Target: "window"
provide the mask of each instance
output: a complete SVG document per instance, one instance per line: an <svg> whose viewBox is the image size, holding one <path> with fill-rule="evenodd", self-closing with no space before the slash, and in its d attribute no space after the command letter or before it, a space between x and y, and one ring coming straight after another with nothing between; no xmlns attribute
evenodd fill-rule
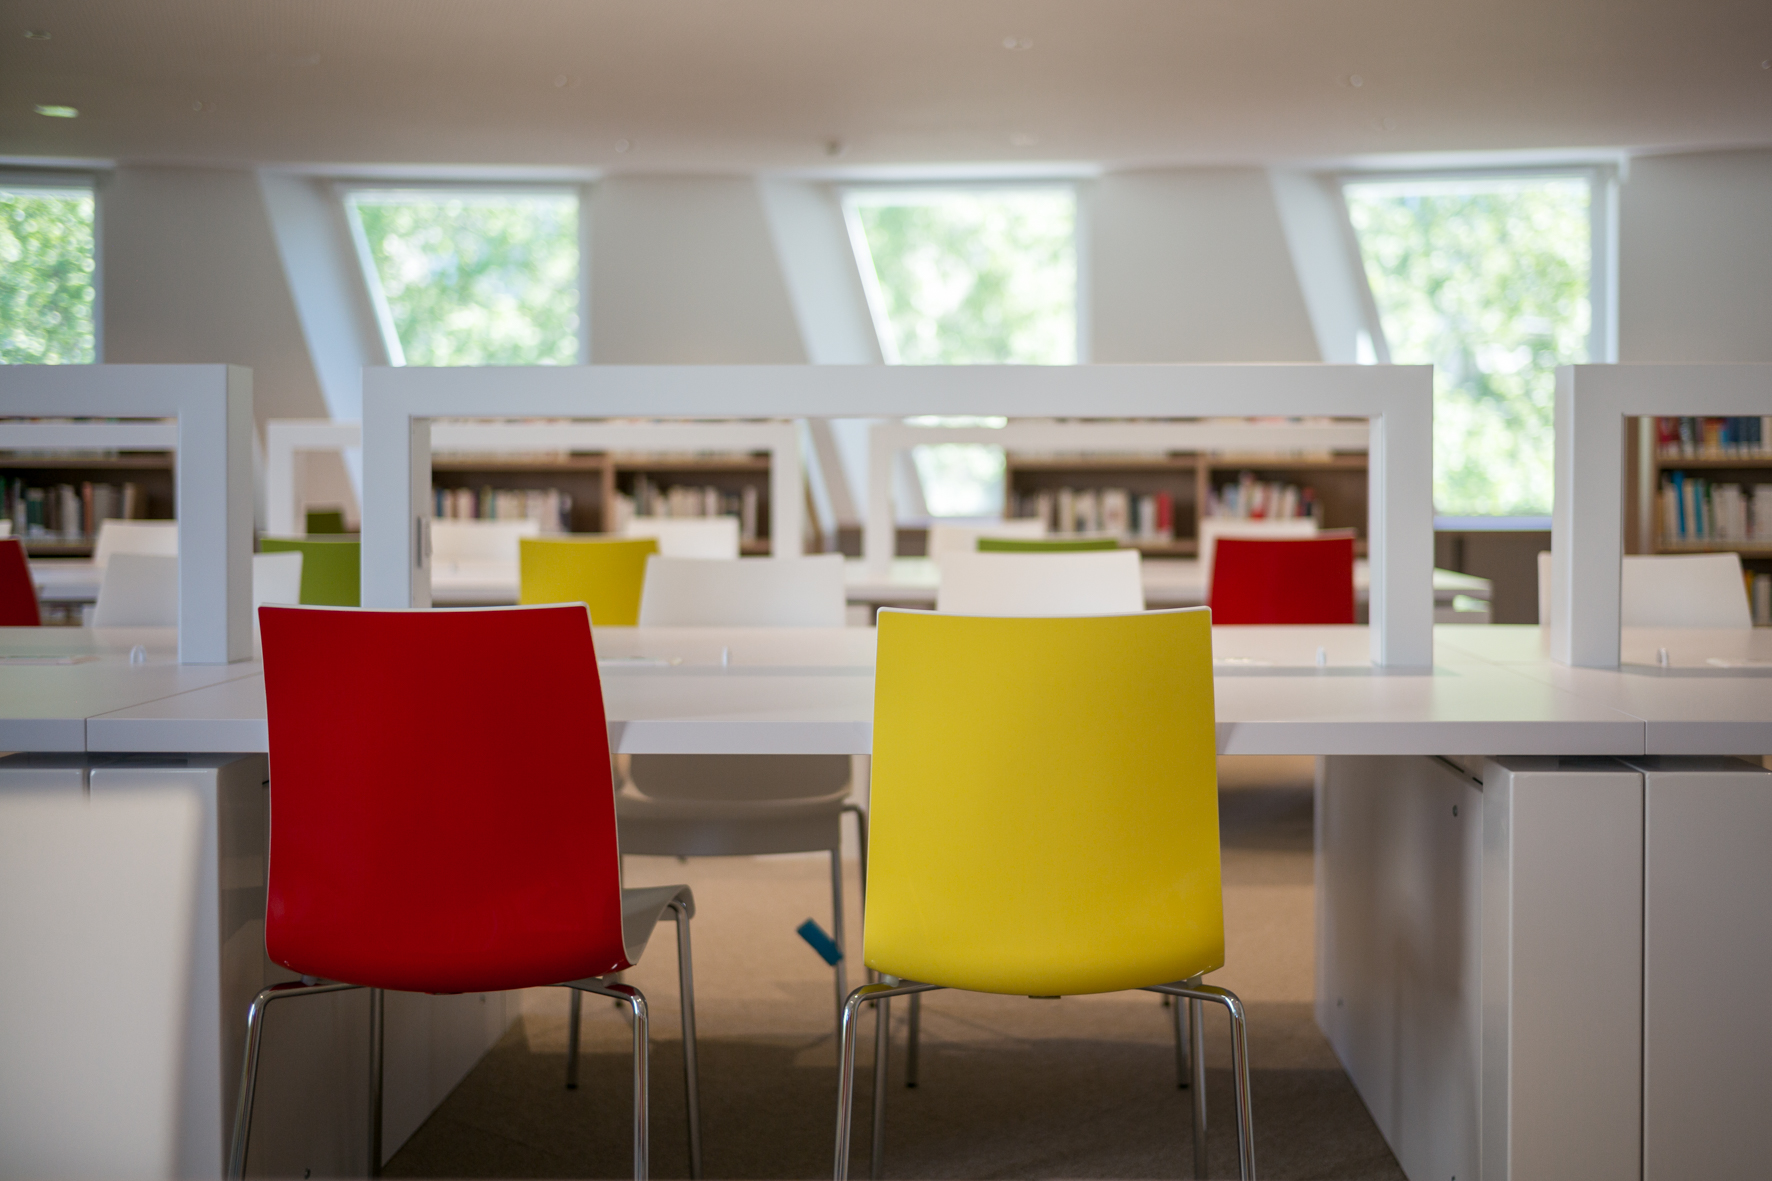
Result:
<svg viewBox="0 0 1772 1181"><path fill-rule="evenodd" d="M95 214L92 187L68 185L54 187L0 178L0 363L70 364L95 362L98 353L95 326Z"/></svg>
<svg viewBox="0 0 1772 1181"><path fill-rule="evenodd" d="M575 190L497 191L423 188L404 190L351 190L345 202L393 364L440 366L574 364L582 359L578 198Z"/></svg>
<svg viewBox="0 0 1772 1181"><path fill-rule="evenodd" d="M1435 498L1437 513L1462 516L1546 516L1553 500L1553 369L1605 353L1596 347L1593 264L1596 176L1448 177L1344 182L1343 189L1379 320L1379 334L1392 362L1435 364Z"/></svg>
<svg viewBox="0 0 1772 1181"><path fill-rule="evenodd" d="M844 198L848 226L884 359L890 364L1072 364L1078 357L1076 198L1070 187L962 189L906 188L853 190ZM972 444L919 446L911 453L930 514L937 517L995 517L1003 510L1004 455L1001 448ZM993 425L976 420L918 420L953 425Z"/></svg>

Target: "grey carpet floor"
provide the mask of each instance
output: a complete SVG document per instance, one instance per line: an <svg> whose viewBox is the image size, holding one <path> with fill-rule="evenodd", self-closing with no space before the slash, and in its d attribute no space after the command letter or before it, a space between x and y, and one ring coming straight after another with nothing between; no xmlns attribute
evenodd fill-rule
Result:
<svg viewBox="0 0 1772 1181"><path fill-rule="evenodd" d="M1141 993L1046 1000L936 992L925 998L920 1086L903 1086L905 1002L893 1005L894 1045L887 1102L885 1173L890 1178L1033 1177L1119 1178L1192 1176L1190 1093L1177 1088L1171 1017L1155 996ZM792 932L805 916L829 925L828 861L818 858L629 859L629 884L687 880L696 890L695 951L705 1175L711 1178L810 1178L828 1175L832 1162L836 1082L834 989L830 972ZM1227 760L1220 772L1228 967L1212 977L1248 1002L1257 1170L1264 1178L1401 1178L1400 1170L1313 1020L1310 1002L1313 970L1309 760ZM390 1161L384 1175L400 1177L620 1177L630 1175L629 1029L610 1003L586 1002L580 1090L565 1090L566 1003L558 989L524 993L521 1018ZM654 1020L652 1151L655 1177L688 1176L674 958L666 938L627 977L650 997ZM1212 1175L1235 1176L1236 1158L1228 1047L1224 1017L1209 1009L1206 1024ZM862 1047L853 1168L865 1177L870 1130L871 1036ZM860 931L851 866L850 931Z"/></svg>

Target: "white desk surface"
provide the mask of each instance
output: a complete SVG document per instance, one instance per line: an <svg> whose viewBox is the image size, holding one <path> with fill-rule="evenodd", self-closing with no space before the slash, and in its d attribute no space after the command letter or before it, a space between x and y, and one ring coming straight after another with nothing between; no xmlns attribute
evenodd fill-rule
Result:
<svg viewBox="0 0 1772 1181"><path fill-rule="evenodd" d="M885 579L873 577L863 562L853 559L844 564L850 602L889 605L931 603L940 582L936 561L929 558L895 558ZM1205 601L1206 589L1201 563L1195 559L1147 558L1140 564L1147 606L1156 607L1197 605ZM1435 602L1446 606L1456 594L1488 601L1493 594L1490 580L1436 568L1433 573ZM1360 559L1355 566L1356 597L1363 601L1369 590L1369 564Z"/></svg>
<svg viewBox="0 0 1772 1181"><path fill-rule="evenodd" d="M1436 628L1439 662L1432 672L1376 670L1365 665L1365 628L1219 628L1215 685L1219 749L1226 754L1630 754L1772 751L1772 687L1758 669L1694 669L1686 676L1567 669L1516 655L1538 641L1535 628ZM597 630L612 741L624 753L867 753L871 736L873 631L869 629L610 629ZM52 746L6 739L0 748L75 749L82 727L87 749L115 751L262 751L265 747L263 682L259 665L130 667L115 650L102 661L73 667L0 667L12 684L10 717L68 729ZM86 678L72 690L51 684L71 672ZM23 712L17 704L33 698L48 704ZM1502 632L1503 642L1485 641L1487 632Z"/></svg>

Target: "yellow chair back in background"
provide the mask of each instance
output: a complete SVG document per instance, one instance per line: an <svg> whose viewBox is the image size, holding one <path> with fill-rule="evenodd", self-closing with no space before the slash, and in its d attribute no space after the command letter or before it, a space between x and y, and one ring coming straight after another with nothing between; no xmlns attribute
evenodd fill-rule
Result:
<svg viewBox="0 0 1772 1181"><path fill-rule="evenodd" d="M1217 807L1210 613L1196 608L1125 615L1063 618L973 617L885 609L879 616L864 959L869 968L907 980L983 992L1044 996L1116 991L1184 980L1224 965L1224 935Z"/></svg>
<svg viewBox="0 0 1772 1181"><path fill-rule="evenodd" d="M600 538L594 537L524 538L519 539L519 602L523 604L586 602L594 626L636 626L647 560L660 549L655 538Z"/></svg>

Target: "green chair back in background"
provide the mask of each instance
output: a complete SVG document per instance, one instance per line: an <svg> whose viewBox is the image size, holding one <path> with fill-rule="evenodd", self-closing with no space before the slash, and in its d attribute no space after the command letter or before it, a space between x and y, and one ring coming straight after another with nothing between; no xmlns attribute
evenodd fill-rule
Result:
<svg viewBox="0 0 1772 1181"><path fill-rule="evenodd" d="M306 535L326 535L345 534L347 530L343 511L336 509L306 510Z"/></svg>
<svg viewBox="0 0 1772 1181"><path fill-rule="evenodd" d="M299 552L303 554L300 601L304 605L360 606L360 541L356 539L320 539L262 538L259 544L260 552Z"/></svg>
<svg viewBox="0 0 1772 1181"><path fill-rule="evenodd" d="M976 544L977 552L1046 553L1082 552L1112 550L1119 548L1119 542L1113 537L1044 539L998 538L980 536Z"/></svg>

